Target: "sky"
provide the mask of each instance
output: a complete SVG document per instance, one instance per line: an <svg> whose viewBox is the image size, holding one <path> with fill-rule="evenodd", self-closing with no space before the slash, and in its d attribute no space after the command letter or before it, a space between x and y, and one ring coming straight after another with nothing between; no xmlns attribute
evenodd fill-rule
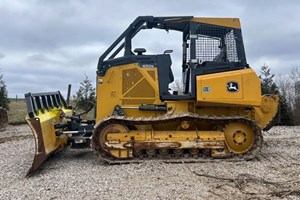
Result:
<svg viewBox="0 0 300 200"><path fill-rule="evenodd" d="M127 27L137 16L149 15L158 16L184 16L207 17L240 17L247 60L250 66L259 74L260 67L265 64L270 67L272 73L284 75L289 74L292 68L300 65L300 0L250 0L229 0L225 1L215 0L204 1L198 0L173 1L169 0L117 0L111 1L77 0L0 0L0 68L6 84L9 98L23 98L26 92L47 92L60 90L66 97L67 85L72 83L72 91L73 95L79 89L80 83L87 76L95 85L96 70L98 58L109 46ZM132 42L135 46L147 48L147 53L161 53L167 49L175 50L171 55L173 62L172 68L176 77L180 79L181 39L181 34L158 30L154 32L144 32Z"/></svg>

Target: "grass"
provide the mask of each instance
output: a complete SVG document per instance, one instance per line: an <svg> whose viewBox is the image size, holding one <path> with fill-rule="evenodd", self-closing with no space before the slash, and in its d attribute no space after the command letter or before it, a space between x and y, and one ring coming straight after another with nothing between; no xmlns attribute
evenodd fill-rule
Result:
<svg viewBox="0 0 300 200"><path fill-rule="evenodd" d="M27 114L27 110L25 100L23 99L10 99L8 114L8 123L11 125L23 124L27 122L26 121L25 118Z"/></svg>

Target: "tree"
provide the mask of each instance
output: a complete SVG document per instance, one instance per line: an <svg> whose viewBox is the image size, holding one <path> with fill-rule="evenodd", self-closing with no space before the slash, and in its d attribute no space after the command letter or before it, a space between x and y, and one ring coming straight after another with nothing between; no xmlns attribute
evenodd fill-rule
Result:
<svg viewBox="0 0 300 200"><path fill-rule="evenodd" d="M285 97L286 100L290 107L293 109L294 105L294 97L295 99L294 91L291 79L290 78L288 75L282 75L280 74L275 77L275 82L278 87L279 91L280 94Z"/></svg>
<svg viewBox="0 0 300 200"><path fill-rule="evenodd" d="M280 95L280 125L286 125L291 126L289 125L294 125L293 111L292 110L289 104L290 103L287 103L286 97L284 95Z"/></svg>
<svg viewBox="0 0 300 200"><path fill-rule="evenodd" d="M290 79L292 86L292 93L294 96L294 98L292 102L293 103L293 107L295 123L296 125L300 125L300 66L294 66L292 70L290 75Z"/></svg>
<svg viewBox="0 0 300 200"><path fill-rule="evenodd" d="M295 125L300 125L300 96L296 96L294 110L294 117Z"/></svg>
<svg viewBox="0 0 300 200"><path fill-rule="evenodd" d="M276 84L273 80L273 79L275 75L270 72L271 69L266 65L263 65L261 68L260 72L261 74L259 77L261 81L261 86L262 94L279 94L279 92L278 88Z"/></svg>
<svg viewBox="0 0 300 200"><path fill-rule="evenodd" d="M300 66L296 66L294 67L293 67L291 71L290 78L293 84L294 84L299 81L300 81Z"/></svg>
<svg viewBox="0 0 300 200"><path fill-rule="evenodd" d="M294 114L294 124L296 125L300 125L300 83L299 85L300 77L300 66L294 66L291 71L289 75L280 75L276 77L276 82L279 88L280 94L281 94L286 97L286 101L289 105Z"/></svg>
<svg viewBox="0 0 300 200"><path fill-rule="evenodd" d="M7 96L8 94L6 87L6 85L3 79L3 75L1 71L0 74L0 107L2 107L8 109L9 109L9 100Z"/></svg>
<svg viewBox="0 0 300 200"><path fill-rule="evenodd" d="M266 65L263 65L260 70L261 74L259 77L261 80L261 85L262 93L263 95L270 94L275 94L280 96L280 100L279 111L280 115L279 122L280 125L292 125L294 124L293 119L293 113L290 104L287 102L285 88L281 88L281 91L278 87L274 80L275 75L271 73L271 69Z"/></svg>
<svg viewBox="0 0 300 200"><path fill-rule="evenodd" d="M76 103L76 106L86 111L87 110L91 107L91 103L95 103L95 89L93 86L91 81L89 80L87 75L85 75L85 79L80 83L80 87L75 96L73 96Z"/></svg>

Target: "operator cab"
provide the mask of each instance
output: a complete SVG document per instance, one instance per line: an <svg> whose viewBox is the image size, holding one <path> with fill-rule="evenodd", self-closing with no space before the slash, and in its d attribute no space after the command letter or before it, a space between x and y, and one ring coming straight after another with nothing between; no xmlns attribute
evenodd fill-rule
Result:
<svg viewBox="0 0 300 200"><path fill-rule="evenodd" d="M142 17L138 17L123 33L106 51L99 59L97 74L104 75L109 67L132 63L139 63L140 67L147 66L157 66L158 74L159 92L161 100L187 100L196 98L196 77L207 74L223 72L241 69L248 67L246 60L241 32L239 20L234 18L205 18L183 17L159 17L146 16ZM177 43L182 43L182 91L173 93L169 91L169 86L174 80L174 76L171 68L172 62L170 54L173 51L167 50L161 54L148 55L145 48L135 48L132 53L132 39L141 29L152 29L152 28L177 31L182 32L182 41ZM124 55L118 58L115 57L122 50L124 50Z"/></svg>

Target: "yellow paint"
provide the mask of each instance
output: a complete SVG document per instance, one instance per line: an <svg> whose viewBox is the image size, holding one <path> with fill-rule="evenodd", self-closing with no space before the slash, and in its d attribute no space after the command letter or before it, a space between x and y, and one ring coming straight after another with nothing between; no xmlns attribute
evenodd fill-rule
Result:
<svg viewBox="0 0 300 200"><path fill-rule="evenodd" d="M37 136L36 134L41 134L43 139L45 149L45 153L48 154L66 145L67 143L67 137L66 135L62 135L58 137L56 135L56 131L54 128L54 124L61 122L60 115L62 111L65 113L71 115L72 111L67 109L63 109L53 108L55 109L51 109L42 113L40 110L38 115L35 115L35 119L39 121L42 132L41 133L37 130L33 130L35 138L36 142L37 140ZM34 129L34 127L30 124L29 117L26 117L27 121L32 129Z"/></svg>
<svg viewBox="0 0 300 200"><path fill-rule="evenodd" d="M134 130L127 132L107 132L106 140L108 141L104 144L110 153L112 155L117 158L128 158L132 157L132 149L125 147L134 140L135 143L146 142L155 144L159 147L156 148L162 148L166 145L167 148L173 145L175 147L181 149L202 148L211 149L220 148L224 148L224 142L225 140L224 133L220 131L162 131L140 130ZM147 149L145 147L140 149Z"/></svg>
<svg viewBox="0 0 300 200"><path fill-rule="evenodd" d="M201 18L195 17L191 19L191 21L196 22L198 22L212 25L221 26L232 28L240 29L241 27L240 22L238 18Z"/></svg>
<svg viewBox="0 0 300 200"><path fill-rule="evenodd" d="M120 105L127 116L140 117L154 117L166 114L165 112L149 111L141 111L137 108L142 104L166 104L168 108L167 115L178 115L190 112L202 115L234 116L239 115L256 121L259 127L264 128L270 122L277 112L279 99L276 97L261 97L261 88L259 79L253 70L249 68L241 70L197 76L196 81L197 86L196 101L190 100L186 101L168 101L162 102L159 98L158 76L156 67L146 68L142 68L137 63L110 68L103 77L97 76L97 107L96 122L104 118L111 115L116 105ZM239 82L239 90L236 92L227 92L227 83L231 81ZM144 126L140 126L139 129L144 129ZM208 91L203 89L208 87Z"/></svg>
<svg viewBox="0 0 300 200"><path fill-rule="evenodd" d="M136 63L125 65L109 68L104 77L97 76L98 83L97 84L97 111L96 122L107 116L111 115L114 109L115 105L118 105L128 107L140 106L142 104L161 104L159 97L157 67L141 67ZM162 113L156 112L142 112L137 109L128 109L124 108L125 113L130 116L152 116L159 115Z"/></svg>
<svg viewBox="0 0 300 200"><path fill-rule="evenodd" d="M280 99L279 96L275 95L269 95L267 96L262 96L261 99L261 106L257 107L254 107L254 119L258 126L262 129L263 129L271 122L278 111L279 108L278 107Z"/></svg>
<svg viewBox="0 0 300 200"><path fill-rule="evenodd" d="M260 81L253 70L249 68L249 69L238 70L234 71L219 73L204 75L196 77L197 87L197 105L206 104L219 104L223 105L248 106L261 106L261 90ZM239 86L238 91L234 92L229 92L227 89L227 84L232 81L237 82Z"/></svg>
<svg viewBox="0 0 300 200"><path fill-rule="evenodd" d="M241 123L232 123L228 125L227 125L224 130L225 138L226 143L228 147L232 152L237 153L242 153L246 152L253 146L254 142L254 134L252 130L248 125Z"/></svg>
<svg viewBox="0 0 300 200"><path fill-rule="evenodd" d="M189 103L193 101L166 101L167 104L169 109L168 112L168 114L176 114L185 113L189 112Z"/></svg>
<svg viewBox="0 0 300 200"><path fill-rule="evenodd" d="M156 131L152 132L151 130L133 130L128 132L114 133L107 133L107 140L109 144L111 140L112 141L114 141L110 143L115 143L115 141L124 142L128 142L132 140L133 139L136 141L167 141L171 142L182 141L190 140L191 141L199 139L203 141L218 140L224 140L224 136L222 132L220 131L197 131L199 132L193 131ZM153 134L153 137L150 135Z"/></svg>

